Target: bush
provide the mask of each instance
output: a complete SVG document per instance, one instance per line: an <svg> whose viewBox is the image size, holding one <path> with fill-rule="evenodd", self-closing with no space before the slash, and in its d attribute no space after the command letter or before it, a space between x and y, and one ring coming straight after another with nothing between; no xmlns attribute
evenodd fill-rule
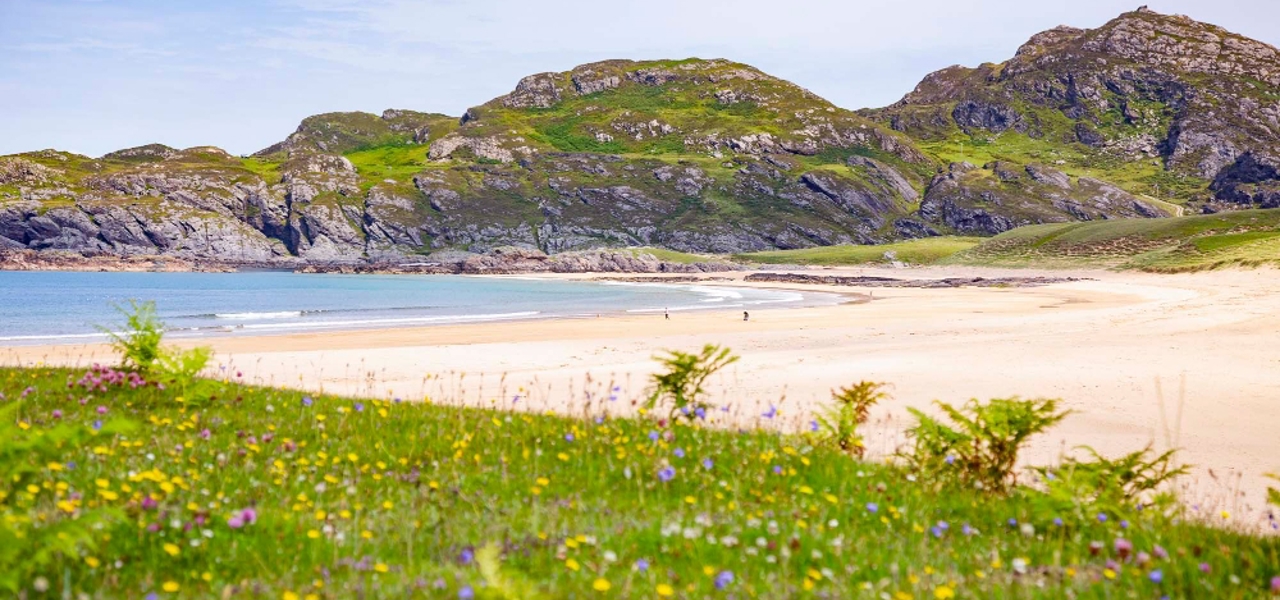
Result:
<svg viewBox="0 0 1280 600"><path fill-rule="evenodd" d="M190 392L196 383L199 373L205 369L213 355L212 348L200 347L184 350L163 347L164 326L157 316L154 302L130 302L131 310L116 307L127 318L121 332L100 328L110 336L112 347L121 354L121 368L134 371L144 376L177 387L184 396Z"/></svg>
<svg viewBox="0 0 1280 600"><path fill-rule="evenodd" d="M1016 484L1015 470L1019 452L1031 437L1055 425L1068 415L1069 411L1058 412L1058 400L994 399L985 404L972 400L959 409L945 403L936 402L953 424L948 426L916 409L907 409L917 418L917 424L908 430L908 437L915 442L909 453L904 455L911 467L918 471L938 477L941 481L950 481L998 493L1006 492Z"/></svg>
<svg viewBox="0 0 1280 600"><path fill-rule="evenodd" d="M668 371L653 375L654 390L645 406L652 411L664 399L669 401L669 417L673 420L682 416L687 419L692 420L699 417L699 413L705 411L707 404L701 399L705 392L703 385L710 376L739 359L731 354L730 350L717 345L707 344L699 354L694 354L677 351L669 351L665 357L655 357Z"/></svg>
<svg viewBox="0 0 1280 600"><path fill-rule="evenodd" d="M881 400L887 398L888 394L882 391L886 384L874 382L863 381L851 387L846 387L832 393L834 404L823 410L817 417L819 435L826 442L839 448L843 451L860 458L865 455L865 446L857 430L858 426L867 422L870 408Z"/></svg>
<svg viewBox="0 0 1280 600"><path fill-rule="evenodd" d="M1091 457L1085 461L1070 457L1058 468L1035 468L1041 476L1044 487L1043 496L1035 499L1056 513L1073 512L1079 517L1084 518L1100 513L1125 514L1135 509L1139 502L1161 508L1172 506L1176 500L1171 491L1164 488L1189 471L1186 466L1173 466L1174 449L1153 457L1152 447L1142 449L1113 460L1105 458L1090 447L1082 447Z"/></svg>
<svg viewBox="0 0 1280 600"><path fill-rule="evenodd" d="M1268 502L1280 507L1280 490L1273 488L1268 488ZM1266 474L1267 477L1280 482L1280 475L1276 474Z"/></svg>
<svg viewBox="0 0 1280 600"><path fill-rule="evenodd" d="M163 324L157 317L154 302L139 302L130 300L130 311L120 306L115 307L126 319L121 331L100 327L108 336L112 347L121 354L123 368L134 370L144 375L151 374L162 354L161 343L163 336Z"/></svg>

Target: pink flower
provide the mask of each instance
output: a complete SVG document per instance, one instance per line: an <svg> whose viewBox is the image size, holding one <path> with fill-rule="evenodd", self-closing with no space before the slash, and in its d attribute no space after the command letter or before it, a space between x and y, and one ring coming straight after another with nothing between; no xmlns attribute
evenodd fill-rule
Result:
<svg viewBox="0 0 1280 600"><path fill-rule="evenodd" d="M1122 538L1117 538L1114 544L1115 551L1120 558L1125 559L1133 552L1133 545L1129 540Z"/></svg>

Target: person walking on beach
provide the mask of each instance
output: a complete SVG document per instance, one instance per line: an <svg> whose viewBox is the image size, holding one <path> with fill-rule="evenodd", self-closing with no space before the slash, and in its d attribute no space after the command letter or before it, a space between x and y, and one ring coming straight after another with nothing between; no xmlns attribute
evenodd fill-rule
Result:
<svg viewBox="0 0 1280 600"><path fill-rule="evenodd" d="M664 310L664 319L666 320L670 320L670 318L668 310L665 307Z"/></svg>
<svg viewBox="0 0 1280 600"><path fill-rule="evenodd" d="M744 322L750 321L749 320L749 313L746 311L743 312L744 318L743 317Z"/></svg>

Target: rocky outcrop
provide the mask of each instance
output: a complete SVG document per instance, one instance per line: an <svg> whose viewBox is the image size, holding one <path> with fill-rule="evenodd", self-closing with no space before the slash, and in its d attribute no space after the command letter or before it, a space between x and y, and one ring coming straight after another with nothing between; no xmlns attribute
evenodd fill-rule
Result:
<svg viewBox="0 0 1280 600"><path fill-rule="evenodd" d="M1073 182L1067 174L1043 165L1030 164L1017 171L1016 165L1006 162L994 162L979 168L967 163L952 163L947 171L936 176L930 184L919 209L919 215L925 220L961 233L977 235L994 235L1019 226L1042 223L1122 218L1148 218L1168 216L1162 209L1111 184L1094 178L1080 177Z"/></svg>
<svg viewBox="0 0 1280 600"><path fill-rule="evenodd" d="M1020 150L1001 151L1001 134L1020 133L1054 144L1079 144L1067 154L1083 153L1074 166L1092 168L1102 162L1103 179L1107 170L1133 170L1127 164L1157 159L1168 172L1188 181L1179 184L1181 193L1204 190L1181 198L1199 202L1216 201L1219 207L1267 204L1271 192L1240 192L1234 185L1208 183L1231 178L1235 163L1246 155L1273 161L1280 156L1280 52L1277 48L1186 17L1163 15L1145 8L1122 15L1097 29L1057 28L1035 35L1007 62L970 68L954 66L929 75L898 103L871 114L896 129L920 138L941 139L964 133L1007 157ZM1158 179L1149 184L1150 193L1160 192Z"/></svg>

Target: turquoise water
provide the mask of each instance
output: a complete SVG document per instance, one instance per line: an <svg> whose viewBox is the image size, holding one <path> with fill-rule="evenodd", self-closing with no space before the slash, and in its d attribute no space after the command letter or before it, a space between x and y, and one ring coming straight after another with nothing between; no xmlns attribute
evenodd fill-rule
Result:
<svg viewBox="0 0 1280 600"><path fill-rule="evenodd" d="M833 302L835 298L784 291L706 286L599 283L487 277L305 274L286 272L170 273L0 272L0 344L90 341L103 337L98 327L112 328L123 320L114 307L127 304L129 300L153 301L172 336L192 336L281 333L323 330L376 328L540 318L593 316L597 314L683 312L718 308L751 309L800 303Z"/></svg>

